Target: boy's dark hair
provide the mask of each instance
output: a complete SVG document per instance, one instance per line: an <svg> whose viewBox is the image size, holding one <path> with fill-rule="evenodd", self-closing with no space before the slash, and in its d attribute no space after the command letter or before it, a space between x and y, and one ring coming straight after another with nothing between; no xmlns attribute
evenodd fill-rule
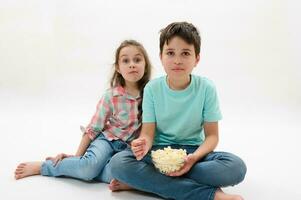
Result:
<svg viewBox="0 0 301 200"><path fill-rule="evenodd" d="M181 38L186 42L189 44L193 44L194 46L195 51L196 55L199 55L200 51L201 44L201 40L199 32L196 27L192 24L187 22L175 22L170 24L166 27L165 28L160 30L160 54L162 54L164 43L168 44L171 39L176 36L180 37Z"/></svg>

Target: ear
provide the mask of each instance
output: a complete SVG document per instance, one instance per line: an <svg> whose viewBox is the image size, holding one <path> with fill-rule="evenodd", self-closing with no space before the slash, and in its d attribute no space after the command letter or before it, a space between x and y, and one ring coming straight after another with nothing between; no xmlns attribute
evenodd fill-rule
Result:
<svg viewBox="0 0 301 200"><path fill-rule="evenodd" d="M161 53L160 51L159 56L162 63L162 52Z"/></svg>
<svg viewBox="0 0 301 200"><path fill-rule="evenodd" d="M115 68L115 69L119 74L120 72L119 67L116 63Z"/></svg>
<svg viewBox="0 0 301 200"><path fill-rule="evenodd" d="M200 55L199 53L196 57L195 65L196 67L199 62L200 60Z"/></svg>

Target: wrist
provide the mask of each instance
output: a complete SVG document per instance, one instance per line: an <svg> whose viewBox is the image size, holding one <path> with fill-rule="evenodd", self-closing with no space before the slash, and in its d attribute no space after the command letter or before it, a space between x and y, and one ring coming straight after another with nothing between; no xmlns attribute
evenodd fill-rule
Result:
<svg viewBox="0 0 301 200"><path fill-rule="evenodd" d="M75 152L77 153L73 156L78 156L76 157L81 156L82 156L82 153L80 152Z"/></svg>
<svg viewBox="0 0 301 200"><path fill-rule="evenodd" d="M200 161L200 159L197 154L193 153L189 154L189 156L193 163L196 163L199 159Z"/></svg>

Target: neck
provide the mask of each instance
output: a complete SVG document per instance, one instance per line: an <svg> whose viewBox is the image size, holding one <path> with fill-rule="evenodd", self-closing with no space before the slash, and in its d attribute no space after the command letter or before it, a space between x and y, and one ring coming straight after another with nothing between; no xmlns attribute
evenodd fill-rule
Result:
<svg viewBox="0 0 301 200"><path fill-rule="evenodd" d="M125 86L125 89L127 93L134 97L137 97L138 96L140 91L139 90L138 85L137 87L137 83L129 83L127 82Z"/></svg>
<svg viewBox="0 0 301 200"><path fill-rule="evenodd" d="M177 90L182 90L188 87L190 83L191 79L191 76L186 77L182 79L178 79L176 80L170 79L169 75L167 78L167 82L170 89Z"/></svg>

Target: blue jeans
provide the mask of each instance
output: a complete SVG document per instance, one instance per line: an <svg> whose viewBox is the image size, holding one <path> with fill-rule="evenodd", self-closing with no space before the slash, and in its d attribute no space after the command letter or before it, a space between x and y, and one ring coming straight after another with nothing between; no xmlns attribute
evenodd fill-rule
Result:
<svg viewBox="0 0 301 200"><path fill-rule="evenodd" d="M152 163L149 152L141 161L137 161L130 148L127 149L114 155L108 165L110 166L112 176L118 180L129 185L139 190L156 194L164 198L169 199L183 200L186 199L192 200L196 199L201 200L213 200L216 190L220 187L234 185L239 183L244 179L246 172L246 166L240 158L232 154L224 152L211 152L201 160L194 165L188 173L180 177L170 177L162 174L155 169ZM186 149L187 153L193 153L199 146L179 145L171 145L172 148L179 148ZM152 150L167 147L165 146L153 146Z"/></svg>
<svg viewBox="0 0 301 200"><path fill-rule="evenodd" d="M101 132L91 143L86 152L83 156L77 157L72 157L66 158L58 162L56 166L53 166L53 163L50 159L42 163L41 170L41 175L58 177L59 176L65 176L79 179L87 181L97 181L109 183L112 179L110 171L107 164L115 153L119 152L127 148L128 144L123 141L119 140L115 140L111 141L107 140Z"/></svg>

